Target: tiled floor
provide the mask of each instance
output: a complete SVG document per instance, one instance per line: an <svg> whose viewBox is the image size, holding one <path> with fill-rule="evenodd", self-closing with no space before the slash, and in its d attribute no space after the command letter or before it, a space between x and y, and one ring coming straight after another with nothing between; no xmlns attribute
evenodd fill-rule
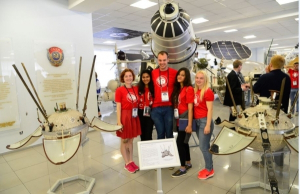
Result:
<svg viewBox="0 0 300 194"><path fill-rule="evenodd" d="M47 161L41 145L18 151L11 152L0 156L0 194L44 194L52 186L57 179L75 175L79 173L93 177L97 180L92 191L95 194L109 193L110 194L153 194L157 192L156 171L152 170L140 171L134 174L130 174L124 170L124 163L119 151L120 141L118 137L111 133L93 131L88 134L89 141L84 148L80 148L76 156L67 163L60 166L56 166ZM242 183L253 182L258 180L259 173L258 168L252 166L252 160L259 160L259 154L246 150L240 153L224 156L213 156L215 175L213 178L203 181L197 179L197 172L204 167L203 157L198 147L191 147L191 155L193 168L189 170L186 176L178 178L171 178L172 172L176 170L162 169L163 191L167 194L178 194L203 193L216 194L235 193L236 186L242 176ZM290 193L294 194L299 193L298 174L298 154L292 151L290 157L290 178L289 180L291 187ZM101 110L105 121L115 123L116 114L113 110L111 101L101 104ZM64 193L68 193L73 194L83 190L85 183L82 181L74 181L64 185ZM214 119L220 116L222 120L228 118L228 108L221 105L219 101L215 101L214 106ZM245 189L241 193L263 193L263 189ZM134 142L134 160L138 163L137 145L138 137ZM220 127L216 126L214 130L215 137L219 133ZM298 124L298 117L292 119L297 126ZM191 137L190 145L196 144ZM154 130L153 136L156 140L156 133ZM58 188L57 194L61 192L61 188ZM242 164L241 169L240 173L240 164Z"/></svg>

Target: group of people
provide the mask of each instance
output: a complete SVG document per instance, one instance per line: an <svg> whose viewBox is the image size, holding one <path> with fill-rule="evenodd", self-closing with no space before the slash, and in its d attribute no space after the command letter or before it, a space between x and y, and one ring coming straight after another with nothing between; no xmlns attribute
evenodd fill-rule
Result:
<svg viewBox="0 0 300 194"><path fill-rule="evenodd" d="M120 81L125 84L116 90L115 99L117 106L117 124L123 126L121 130L117 131L117 136L121 138L121 144L120 148L125 164L124 168L130 173L134 173L140 169L133 160L133 139L139 135L142 141L152 140L153 124L157 132L157 139L173 138L173 132L178 132L178 136L176 141L181 165L179 169L171 175L174 177L179 177L185 175L190 168L192 168L188 141L192 131L192 126L193 118L196 125L196 132L199 139L199 146L205 161L205 168L198 172L198 179L206 179L214 175L212 156L209 151L210 141L214 126L212 119L212 114L214 95L208 84L208 77L205 71L200 71L196 73L195 82L195 87L192 88L190 70L184 67L178 70L168 67L168 52L162 51L157 54L159 68L152 71L146 70L141 72L138 86L133 86L132 83L135 78L134 72L130 69L125 69L120 76ZM179 128L180 118L187 120L180 131Z"/></svg>
<svg viewBox="0 0 300 194"><path fill-rule="evenodd" d="M285 58L279 55L276 55L271 58L270 64L266 68L266 73L261 76L253 86L253 92L261 97L265 97L269 98L271 95L271 90L280 91L281 87L282 80L286 77L283 94L282 103L281 109L286 113L288 113L289 99L292 104L298 91L298 77L299 75L298 62L294 62L294 67L289 69L287 74L282 71L284 67L285 63ZM227 79L236 105L240 105L243 110L245 109L245 104L244 91L250 90L250 84L246 83L241 73L242 66L242 62L236 59L233 63L233 70L228 74ZM233 101L231 98L229 88L226 84L226 90L223 104L230 107L233 107ZM230 108L230 112L229 121L233 121L237 118L232 114L232 108ZM297 102L296 115L298 114L298 100ZM278 94L276 99L280 98Z"/></svg>
<svg viewBox="0 0 300 194"><path fill-rule="evenodd" d="M193 130L192 123L196 123L195 130L199 140L199 146L205 162L205 168L199 171L198 176L199 179L206 179L214 175L212 156L209 151L212 132L213 134L214 124L212 118L214 95L213 91L209 88L208 77L205 71L197 71L195 78L195 84L194 89L191 83L191 77L189 69L184 67L177 70L173 69L168 66L168 52L162 51L157 54L159 67L151 72L150 70L145 70L141 72L139 82L137 86L132 85L135 75L131 69L125 69L120 76L120 81L125 84L116 90L115 99L117 106L117 124L122 126L121 130L117 131L117 136L121 138L121 144L120 148L125 164L125 169L130 173L134 173L140 169L133 160L133 139L139 135L142 141L152 140L152 133L154 124L157 132L157 139L173 138L173 132L177 132L178 136L176 141L181 165L179 169L172 174L172 177L179 177L186 174L188 170L192 167L188 141ZM289 71L291 75L289 76L281 71L285 63L284 57L277 55L272 57L270 64L270 72L265 74L260 77L253 87L254 93L258 93L261 97L270 97L270 90L280 91L282 79L286 78L282 104L282 109L286 114L288 110L289 98L291 87L298 91L298 61L294 69ZM227 76L228 81L224 101L224 105L233 107L232 96L236 104L241 106L245 110L244 97L243 92L249 90L250 86L244 79L241 74L242 62L238 60L233 62L234 69ZM237 118L231 112L229 121L233 121ZM232 97L231 97L228 85L230 85Z"/></svg>

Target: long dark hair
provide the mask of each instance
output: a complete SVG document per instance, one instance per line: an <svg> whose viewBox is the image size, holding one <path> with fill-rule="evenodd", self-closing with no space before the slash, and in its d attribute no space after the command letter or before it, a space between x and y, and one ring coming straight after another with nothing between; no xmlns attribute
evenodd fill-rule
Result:
<svg viewBox="0 0 300 194"><path fill-rule="evenodd" d="M148 83L148 87L150 92L153 97L154 95L154 86L152 78L151 71L147 69L146 69L142 71L140 75L140 79L138 85L138 91L140 95L145 93L145 85L143 81L142 82L142 78L143 74L147 73L150 77L150 82Z"/></svg>
<svg viewBox="0 0 300 194"><path fill-rule="evenodd" d="M175 80L174 87L171 97L171 101L174 108L175 108L175 107L178 103L178 97L180 93L181 89L181 85L180 84L177 80L177 76L179 75L181 71L184 71L185 73L185 77L183 81L183 85L184 87L187 86L192 86L191 81L190 71L187 68L183 67L184 68L180 68L177 72Z"/></svg>

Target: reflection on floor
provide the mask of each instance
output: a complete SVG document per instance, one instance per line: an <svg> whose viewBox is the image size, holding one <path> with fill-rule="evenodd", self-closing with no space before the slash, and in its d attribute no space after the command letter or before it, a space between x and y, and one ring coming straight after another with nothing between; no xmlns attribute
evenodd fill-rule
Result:
<svg viewBox="0 0 300 194"><path fill-rule="evenodd" d="M8 153L0 156L0 194L39 194L46 193L57 179L81 173L96 178L96 183L92 191L95 194L109 193L112 194L142 194L147 194L156 193L156 170L140 171L134 174L130 174L124 170L124 163L119 150L120 140L113 133L99 132L93 131L88 134L89 141L84 148L80 148L75 157L66 164L60 166L56 166L47 161L42 146L37 146L22 150ZM202 155L198 147L191 147L191 155L193 168L189 170L186 176L178 178L172 178L171 174L176 170L162 169L163 189L164 193L171 194L209 193L216 194L235 193L236 184L239 182L239 177L242 176L242 183L257 181L258 177L259 169L252 166L252 160L259 160L259 154L246 150L236 154L225 156L213 156L214 164L215 176L207 180L197 180L197 172L204 167L204 163ZM290 157L290 181L291 188L290 193L294 194L299 193L298 174L298 154L292 151ZM101 103L102 119L111 123L115 123L116 114L113 110L112 102ZM64 184L65 193L73 194L83 190L85 183L82 181L75 181L70 183ZM223 119L228 119L228 108L221 105L219 101L214 101L214 120L219 116ZM134 142L134 160L138 163L137 147L136 142L140 139L136 138ZM242 193L263 193L263 189L252 189L243 191ZM214 130L215 137L219 133L220 128L216 126ZM242 170L240 175L240 155L242 159ZM297 126L298 124L298 117L292 119ZM193 138L190 139L190 146L195 144ZM154 130L152 138L156 139L156 133Z"/></svg>

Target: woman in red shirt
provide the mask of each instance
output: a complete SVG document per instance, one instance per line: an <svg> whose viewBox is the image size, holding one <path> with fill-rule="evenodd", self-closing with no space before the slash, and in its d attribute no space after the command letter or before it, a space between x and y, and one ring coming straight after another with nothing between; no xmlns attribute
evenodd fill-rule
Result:
<svg viewBox="0 0 300 194"><path fill-rule="evenodd" d="M151 76L151 71L149 70L143 70L141 74L139 83L138 84L139 104L138 116L139 116L141 127L142 132L140 138L141 136L141 141L153 140L152 139L153 123L153 121L150 117L150 113L153 102L153 98L154 90L153 82Z"/></svg>
<svg viewBox="0 0 300 194"><path fill-rule="evenodd" d="M178 129L178 125L179 123L177 119L177 126L178 136L176 141L180 158L181 166L176 172L172 174L172 177L179 177L186 174L187 170L192 167L191 162L189 146L188 142L185 143L186 136L188 137L187 140L188 140L192 131L193 109L194 92L192 87L190 73L187 68L182 68L178 70L176 75L176 79L173 92L171 96L172 103L174 108L174 117L177 118L176 111L179 117L185 117L182 115L187 115L188 119L188 124L185 129L186 130L180 131Z"/></svg>
<svg viewBox="0 0 300 194"><path fill-rule="evenodd" d="M208 77L205 71L197 71L195 78L195 86L194 90L195 94L194 99L194 119L196 119L196 131L199 141L199 146L204 158L205 164L205 168L198 172L198 179L206 179L212 177L214 174L213 166L212 155L209 151L210 145L210 141L214 126L212 119L213 104L214 98L214 94L210 88L209 89Z"/></svg>
<svg viewBox="0 0 300 194"><path fill-rule="evenodd" d="M141 134L140 122L138 116L138 88L131 85L135 77L134 72L130 69L126 69L121 72L120 79L121 83L124 83L124 86L119 87L116 91L115 96L115 101L117 104L117 124L123 126L121 130L117 131L117 136L121 138L121 143L120 150L122 155L125 162L125 169L130 173L135 173L140 168L133 162L133 139Z"/></svg>

